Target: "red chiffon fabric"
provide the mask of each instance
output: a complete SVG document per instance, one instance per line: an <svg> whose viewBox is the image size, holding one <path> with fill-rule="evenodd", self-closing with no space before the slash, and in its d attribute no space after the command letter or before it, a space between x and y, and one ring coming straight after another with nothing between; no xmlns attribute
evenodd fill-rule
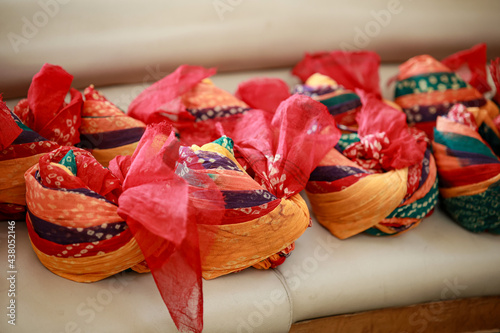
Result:
<svg viewBox="0 0 500 333"><path fill-rule="evenodd" d="M486 67L487 59L486 51L487 47L485 43L481 43L472 47L472 48L458 52L447 57L440 62L456 73L465 81L474 87L483 94L491 90L491 88L488 83Z"/></svg>
<svg viewBox="0 0 500 333"><path fill-rule="evenodd" d="M22 130L17 125L12 117L9 109L8 108L1 95L0 96L0 151L5 149L21 134Z"/></svg>
<svg viewBox="0 0 500 333"><path fill-rule="evenodd" d="M495 58L497 59L492 60L489 66L489 67L492 77L496 90L495 97L494 95L493 99L499 106L500 104L500 57ZM500 122L500 117L497 117L499 124ZM497 127L499 127L500 129L500 127L497 123Z"/></svg>
<svg viewBox="0 0 500 333"><path fill-rule="evenodd" d="M358 145L364 145L364 158L375 159L378 161L378 166L371 168L387 170L400 169L420 163L423 159L427 144L424 140L417 140L412 132L408 127L406 123L406 117L404 113L390 106L379 99L372 94L368 94L359 89L355 92L360 96L363 106L358 114L356 118L359 126L358 133L361 139ZM380 133L384 133L380 141L375 137ZM374 155L374 145L381 145ZM370 137L376 140L369 141ZM363 143L363 139L368 141Z"/></svg>
<svg viewBox="0 0 500 333"><path fill-rule="evenodd" d="M204 233L202 243L198 234L198 225L221 224L225 211L225 202L222 193L203 168L192 168L183 163L179 163L179 143L169 125L165 122L148 126L133 157L118 157L110 163L110 169L119 179L123 179L123 192L119 199L118 213L125 219L139 244L161 294L178 329L200 332L203 326L203 302L200 253L209 253L210 241ZM236 128L220 126L220 130L233 136L240 156L255 173L257 182L264 184L267 189L278 197L286 199L304 189L309 175L330 148L336 144L340 134L324 105L304 96L293 96L281 103L273 118L268 112L258 110L244 114L242 120ZM311 115L304 122L303 113Z"/></svg>
<svg viewBox="0 0 500 333"><path fill-rule="evenodd" d="M379 75L378 71L380 63L380 58L378 54L372 51L356 51L352 52L340 51L332 51L330 52L320 52L312 54L306 54L304 58L293 68L292 73L297 76L304 82L314 73L319 73L331 77L339 84L350 90L361 89L367 92L372 93L379 97L381 96L379 84Z"/></svg>
<svg viewBox="0 0 500 333"><path fill-rule="evenodd" d="M244 115L232 132L226 130L226 134L234 139L237 150L243 158L243 163L255 174L254 179L279 198L288 198L304 189L310 174L326 154L337 142L340 137L340 132L336 127L335 122L324 105L306 96L294 95L281 103L273 116L266 112L258 110Z"/></svg>
<svg viewBox="0 0 500 333"><path fill-rule="evenodd" d="M70 146L74 145L80 141L80 134L78 130L81 123L81 112L83 105L83 99L81 93L75 89L71 88L72 76L59 66L52 65L46 63L38 73L34 76L28 92L27 99L21 100L15 108L14 111L24 124L47 139L56 142L61 145L66 145ZM69 90L70 96L70 102L66 104L65 99Z"/></svg>
<svg viewBox="0 0 500 333"><path fill-rule="evenodd" d="M270 112L274 112L282 101L286 100L290 96L289 87L283 80L276 78L253 78L239 84L235 96L250 106L250 108L264 110Z"/></svg>
<svg viewBox="0 0 500 333"><path fill-rule="evenodd" d="M187 182L175 173L176 163L179 153L179 143L169 125L164 122L148 127L132 157L121 157L112 161L109 168L120 178L124 178L123 193L120 197L118 213L125 219L142 251L161 294L178 329L182 331L201 332L203 325L203 301L201 275L201 263L197 225L199 222L214 224L219 223L222 218L224 207L222 195L215 189L215 185L207 175L201 174L186 176L184 178L192 179L193 185ZM207 199L198 201L197 205L189 204L190 193L202 191ZM200 215L193 207L206 212L201 222ZM204 184L200 188L193 184Z"/></svg>
<svg viewBox="0 0 500 333"><path fill-rule="evenodd" d="M181 102L180 97L191 89L202 80L215 74L215 68L206 69L200 66L195 66L181 65L175 72L161 80L158 81L146 89L133 100L128 109L128 115L140 120L147 124L160 122L165 120L165 116L160 115L162 114L173 117L180 117L174 121L182 123L183 119L187 124L191 124L195 118L191 114L187 112L185 107Z"/></svg>

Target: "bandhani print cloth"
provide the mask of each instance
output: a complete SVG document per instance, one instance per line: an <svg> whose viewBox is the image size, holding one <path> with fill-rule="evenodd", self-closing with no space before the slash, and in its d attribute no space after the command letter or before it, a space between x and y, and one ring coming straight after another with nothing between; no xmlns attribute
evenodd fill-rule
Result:
<svg viewBox="0 0 500 333"><path fill-rule="evenodd" d="M25 217L25 189L24 172L37 163L39 158L45 154L59 147L57 143L49 141L24 125L17 116L12 113L0 97L0 133L1 138L0 165L0 220L23 220Z"/></svg>
<svg viewBox="0 0 500 333"><path fill-rule="evenodd" d="M498 106L500 106L500 57L495 58L497 59L492 60L489 66L489 67L491 74L496 90L493 100L497 105ZM496 122L497 126L500 126L500 117L499 119L497 115L497 120Z"/></svg>
<svg viewBox="0 0 500 333"><path fill-rule="evenodd" d="M181 146L167 123L161 123L148 127L133 156L112 161L109 168L122 180L124 193L120 196L118 213L125 219L140 246L162 296L179 330L201 331L203 324L203 301L201 278L210 279L252 266L265 269L281 264L293 248L294 241L311 225L306 203L299 194L307 182L308 176L330 147L336 143L340 134L324 106L305 96L293 96L280 104L274 116L265 111L247 112L236 126L221 127L230 137L224 136L213 142L202 146ZM306 121L299 121L306 110L311 117ZM240 161L244 161L252 176L245 171Z"/></svg>
<svg viewBox="0 0 500 333"><path fill-rule="evenodd" d="M461 103L468 107L478 107L489 112L496 112L497 107L490 101L484 98L482 92L489 90L485 76L486 60L485 48L477 47L470 50L450 56L442 63L428 55L422 55L411 58L400 66L395 89L395 103L399 105L407 115L408 123L426 132L429 138L432 138L437 116L446 115L454 103ZM446 65L450 66L458 72L455 72Z"/></svg>
<svg viewBox="0 0 500 333"><path fill-rule="evenodd" d="M63 146L41 157L39 162L26 172L26 197L28 212L26 219L30 239L34 250L42 264L55 274L77 282L95 282L130 268L140 272L149 272L141 251L127 225L117 213L117 200L122 190L120 180L107 169L100 165L90 153L78 148Z"/></svg>
<svg viewBox="0 0 500 333"><path fill-rule="evenodd" d="M25 125L42 136L61 145L73 146L80 141L80 135L78 131L81 124L81 112L83 104L82 94L71 86L73 76L66 72L62 67L49 64L44 64L42 68L33 78L28 93L27 98L20 101L14 109L14 112ZM65 98L69 91L71 98L70 103L66 103Z"/></svg>
<svg viewBox="0 0 500 333"><path fill-rule="evenodd" d="M493 121L498 114L489 114L486 110L478 108L468 108L461 104L455 104L447 116L438 117L434 134L433 149L437 164L440 183L440 193L445 209L455 221L468 230L475 232L488 231L494 233L500 233L500 162L499 158L500 150L500 130Z"/></svg>
<svg viewBox="0 0 500 333"><path fill-rule="evenodd" d="M318 73L315 73L309 77L303 85L297 85L294 89L294 93L306 95L320 102L326 106L328 110L335 120L337 125L344 133L355 132L357 128L356 114L361 110L361 99L354 91L348 90L329 77Z"/></svg>
<svg viewBox="0 0 500 333"><path fill-rule="evenodd" d="M182 143L186 145L196 144L200 145L214 140L220 136L216 127L216 123L223 123L226 127L234 125L242 114L250 109L248 105L229 93L215 86L208 78L216 73L215 68L208 69L198 66L182 65L175 71L147 88L133 100L129 107L128 112L130 116L140 120L147 124L165 121L169 122L177 132Z"/></svg>
<svg viewBox="0 0 500 333"><path fill-rule="evenodd" d="M80 130L80 140L79 147L89 150L102 165L107 167L109 163L114 157L119 156L132 155L137 145L145 130L146 125L142 122L127 115L107 99L91 85L85 89L84 94L85 100L83 104L81 125Z"/></svg>
<svg viewBox="0 0 500 333"><path fill-rule="evenodd" d="M358 130L351 133L344 133L335 147L331 149L319 165L311 174L306 190L313 211L319 222L338 238L345 239L362 232L378 236L399 234L415 227L427 216L432 213L437 201L438 193L435 162L430 150L424 133L407 127L404 114L381 100L373 94L368 94L361 90L356 90L356 94L360 97L362 106L356 117Z"/></svg>
<svg viewBox="0 0 500 333"><path fill-rule="evenodd" d="M109 101L92 86L84 90L85 100L80 92L70 86L74 77L59 66L45 64L40 71L34 76L26 99L21 100L16 106L14 111L24 124L48 139L56 142L60 145L75 146L91 151L100 163L107 167L110 160L119 155L131 155L144 131L145 124L128 116ZM65 100L68 90L71 96L71 101L67 104Z"/></svg>

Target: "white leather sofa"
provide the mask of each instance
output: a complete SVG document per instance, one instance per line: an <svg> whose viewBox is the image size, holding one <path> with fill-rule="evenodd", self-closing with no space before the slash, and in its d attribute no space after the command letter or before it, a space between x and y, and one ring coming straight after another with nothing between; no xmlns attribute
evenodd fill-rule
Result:
<svg viewBox="0 0 500 333"><path fill-rule="evenodd" d="M81 88L90 83L96 84L107 98L125 110L132 99L148 85L183 63L217 66L222 71L212 79L219 87L234 92L238 83L253 76L279 77L291 85L297 83L289 68L300 59L305 51L324 50L363 44L362 32L369 38L366 47L377 51L385 62L380 70L384 97L390 98L390 90L384 83L397 72L396 64L413 55L429 53L439 58L479 42L488 43L490 57L500 56L499 1L364 1L356 3L321 1L253 1L221 0L184 3L116 1L75 3L61 0L32 2L11 0L0 3L0 26L3 33L0 42L0 88L11 108L25 95L31 78L45 61L60 65L75 76L74 86ZM251 269L204 282L205 332L304 332L312 330L334 331L332 325L300 326L305 321L323 317L357 320L356 313L375 313L379 310L415 307L400 318L386 317L384 326L375 315L357 331L388 332L431 332L434 324L452 325L463 314L458 309L446 310L449 301L476 299L487 300L489 312L474 319L472 307L466 312L471 318L489 325L477 326L475 330L500 327L500 237L489 234L473 234L458 226L439 209L414 230L396 237L382 238L361 235L339 241L313 219L313 224L296 243L296 249L284 264L273 270L263 271ZM150 275L126 272L96 283L82 284L66 280L51 273L38 260L31 247L24 222L16 222L16 326L8 324L9 290L7 256L7 223L0 222L0 307L5 313L0 318L0 332L176 332L175 327ZM25 22L38 23L31 36L23 33ZM18 52L13 48L11 32L27 40L17 44ZM418 305L436 301L442 306L429 309ZM350 332L356 329L336 325L339 332ZM390 13L384 22L379 13Z"/></svg>

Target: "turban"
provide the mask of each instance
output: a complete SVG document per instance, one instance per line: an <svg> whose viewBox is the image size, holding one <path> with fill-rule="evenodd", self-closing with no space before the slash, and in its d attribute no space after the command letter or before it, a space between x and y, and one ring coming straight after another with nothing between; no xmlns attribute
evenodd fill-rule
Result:
<svg viewBox="0 0 500 333"><path fill-rule="evenodd" d="M169 137L162 123L147 130L134 156L111 167L117 170L129 170L124 176L124 191L119 200L119 212L131 227L141 247L161 293L178 328L199 331L202 326L202 300L201 277L209 279L250 267L265 268L275 267L283 262L293 248L294 241L311 225L306 203L299 194L306 184L309 174L329 148L337 141L339 133L324 106L304 96L293 96L280 104L274 116L263 110L244 114L236 126L223 127L224 131L235 140L234 151L238 151L239 160L235 156L231 140L226 137L202 146L180 147L171 132ZM304 121L301 115L307 111L311 116Z"/></svg>
<svg viewBox="0 0 500 333"><path fill-rule="evenodd" d="M101 164L107 166L110 160L118 155L132 154L145 128L143 123L126 115L91 86L85 90L85 100L80 92L70 86L74 77L60 67L49 64L45 64L40 71L34 76L28 92L27 98L20 101L14 110L24 124L48 139L61 145L76 146L90 150ZM65 99L69 90L71 98L70 102L66 104Z"/></svg>
<svg viewBox="0 0 500 333"><path fill-rule="evenodd" d="M337 144L325 157L311 174L306 190L313 211L318 221L337 237L343 239L364 232L374 235L393 235L412 229L433 211L437 198L436 166L427 144L425 136L422 132L407 127L404 114L373 95L357 90L362 106L356 117L358 129L350 133L344 133Z"/></svg>
<svg viewBox="0 0 500 333"><path fill-rule="evenodd" d="M59 147L57 143L49 141L24 125L15 114L11 112L0 97L0 150L0 220L4 220L13 219L17 220L24 219L25 207L25 187L24 172L37 163L39 158L45 154Z"/></svg>
<svg viewBox="0 0 500 333"><path fill-rule="evenodd" d="M84 93L85 99L82 110L81 116L80 141L77 146L89 150L100 163L104 166L108 166L109 162L116 156L122 155L132 155L137 145L145 130L145 124L127 115L108 100L91 85L85 89Z"/></svg>
<svg viewBox="0 0 500 333"><path fill-rule="evenodd" d="M308 95L325 104L343 133L337 145L333 147L311 174L306 190L313 211L318 221L336 236L342 239L364 232L374 235L395 235L414 228L427 216L432 213L437 201L438 194L435 162L424 134L417 130L408 128L404 114L392 103L381 99L379 84L378 68L380 60L377 54L369 51L357 52L334 51L308 55L294 68L293 73L301 78L306 83L295 88L296 92Z"/></svg>
<svg viewBox="0 0 500 333"><path fill-rule="evenodd" d="M150 125L146 130L132 156L118 156L110 162L109 169L102 167L88 151L71 147L59 148L41 158L39 163L26 172L28 213L27 221L33 248L44 265L55 273L69 279L82 282L96 281L129 268L142 272L150 270L178 329L200 331L203 325L202 278L210 279L251 267L265 269L281 265L294 247L294 242L310 225L309 211L299 192L304 189L309 175L332 145L336 143L340 134L324 106L305 96L292 96L281 104L273 117L269 112L259 111L245 114L235 126L220 126L220 130L234 138L223 136L213 142L202 145L183 146L166 122ZM304 112L309 114L308 119L301 119Z"/></svg>
<svg viewBox="0 0 500 333"><path fill-rule="evenodd" d="M215 86L208 78L216 73L214 68L208 69L198 66L182 65L175 71L147 88L132 101L128 110L129 115L148 124L166 121L170 123L177 132L182 143L187 145L196 144L200 145L216 139L219 135L215 124L220 123L226 127L234 125L243 113L249 110L249 106L231 94Z"/></svg>
<svg viewBox="0 0 500 333"><path fill-rule="evenodd" d="M444 207L455 221L468 230L475 232L489 231L495 233L500 233L500 129L493 119L498 118L498 112L493 114L484 109L473 107L468 108L462 104L455 104L446 116L438 116L434 135L433 148L437 163L440 182L440 193Z"/></svg>
<svg viewBox="0 0 500 333"><path fill-rule="evenodd" d="M118 214L117 200L121 190L121 181L100 164L89 152L78 148L63 146L41 157L38 163L25 172L27 212L26 220L30 238L34 250L40 261L53 273L74 281L83 282L91 282L100 280L130 268L140 272L148 271L143 255L128 226Z"/></svg>
<svg viewBox="0 0 500 333"><path fill-rule="evenodd" d="M415 56L399 66L395 91L395 103L399 105L407 115L407 119L409 124L425 131L431 139L437 116L446 114L455 103L461 103L468 107L477 107L492 111L498 108L490 101L485 99L482 92L489 90L486 79L486 54L485 45L483 44L469 50L453 55L440 62L428 55Z"/></svg>

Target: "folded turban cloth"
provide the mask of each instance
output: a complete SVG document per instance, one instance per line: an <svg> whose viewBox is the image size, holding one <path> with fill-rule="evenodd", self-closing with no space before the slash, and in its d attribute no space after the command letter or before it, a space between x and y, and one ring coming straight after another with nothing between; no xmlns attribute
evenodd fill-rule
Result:
<svg viewBox="0 0 500 333"><path fill-rule="evenodd" d="M343 239L364 232L374 235L392 235L404 232L418 225L423 218L431 214L436 204L438 195L435 163L428 147L424 133L407 127L404 114L383 102L372 94L365 94L362 90L357 90L362 106L356 118L359 127L357 131L347 134L343 134L338 143L325 157L311 174L306 190L314 213L318 221L337 237Z"/></svg>
<svg viewBox="0 0 500 333"><path fill-rule="evenodd" d="M467 108L461 104L455 104L447 115L438 117L434 135L433 148L437 163L440 182L440 192L444 206L453 219L466 229L475 232L489 231L500 234L500 128L493 121L494 117L498 117L498 112L493 114L481 108Z"/></svg>
<svg viewBox="0 0 500 333"><path fill-rule="evenodd" d="M468 107L479 107L490 111L497 108L494 104L483 97L482 92L489 90L486 79L486 52L484 46L479 46L451 56L442 63L428 55L415 56L399 66L395 91L395 103L399 105L407 115L407 119L409 124L425 131L431 139L437 117L447 113L454 103L461 103ZM456 74L451 68L456 69Z"/></svg>
<svg viewBox="0 0 500 333"><path fill-rule="evenodd" d="M374 235L392 235L404 232L418 225L422 219L432 213L437 201L438 194L435 163L423 132L407 127L404 115L394 103L381 100L378 70L380 59L376 53L368 51L354 52L333 51L308 55L294 67L293 71L305 84L296 87L295 92L308 95L326 105L343 133L337 145L333 147L312 173L306 189L313 210L319 222L336 236L343 239L364 232Z"/></svg>
<svg viewBox="0 0 500 333"><path fill-rule="evenodd" d="M498 106L500 106L500 57L497 58L493 60L492 60L489 66L489 67L493 81L495 85L496 91L493 100L497 105ZM500 118L497 117L496 120L497 118L500 122ZM498 122L496 126L500 126Z"/></svg>
<svg viewBox="0 0 500 333"><path fill-rule="evenodd" d="M74 77L60 67L48 64L44 64L42 68L33 78L28 93L27 98L20 101L13 110L24 124L42 136L61 145L73 146L80 141L80 135L78 131L81 123L81 111L83 104L83 99L81 93L70 86ZM71 98L69 104L64 101L69 91Z"/></svg>
<svg viewBox="0 0 500 333"><path fill-rule="evenodd" d="M372 93L377 97L381 97L379 82L379 76L378 71L380 63L380 58L377 53L370 51L362 51L348 52L335 50L337 51L319 52L311 54L306 53L304 58L293 68L292 73L299 78L303 83L313 75L317 73L333 78L336 82L344 87L344 89L353 91L356 89L361 89L368 93Z"/></svg>
<svg viewBox="0 0 500 333"><path fill-rule="evenodd" d="M12 113L0 97L0 195L0 220L8 220L12 219L19 220L24 219L25 207L25 187L24 172L37 163L39 158L45 154L59 147L57 143L49 141L24 125L17 116Z"/></svg>
<svg viewBox="0 0 500 333"><path fill-rule="evenodd" d="M208 78L215 74L215 69L208 69L198 66L181 65L176 71L155 83L146 89L133 100L128 109L129 115L148 124L164 121L168 121L179 134L181 142L187 145L196 144L200 145L215 140L219 135L216 129L216 123L222 123L226 127L236 123L241 115L249 110L249 106L229 93L215 86Z"/></svg>
<svg viewBox="0 0 500 333"><path fill-rule="evenodd" d="M89 150L100 163L104 166L108 166L109 162L116 156L121 155L132 155L137 145L145 130L146 125L140 121L128 116L122 111L109 101L91 85L85 89L84 94L85 98L81 115L80 141L76 146Z"/></svg>
<svg viewBox="0 0 500 333"><path fill-rule="evenodd" d="M265 268L274 267L282 263L293 248L294 241L311 225L307 205L298 193L305 187L310 173L328 150L336 143L340 134L324 106L305 96L293 96L279 105L274 117L266 111L247 112L236 126L222 127L223 131L234 138L235 146L227 136L202 146L180 146L173 133L169 131L166 123L159 123L148 128L133 156L112 161L109 168L123 180L123 193L119 198L119 213L127 222L142 250L164 300L178 329L200 331L203 325L201 277L209 279L250 267ZM233 149L239 151L240 160L235 158ZM304 120L303 113L308 113L309 117ZM240 162L245 164L248 174Z"/></svg>
<svg viewBox="0 0 500 333"><path fill-rule="evenodd" d="M91 282L100 280L130 268L140 272L148 271L142 253L126 223L117 213L117 200L121 190L121 181L107 169L100 165L90 153L78 148L63 146L41 157L39 163L30 168L25 174L26 184L26 197L28 212L26 220L32 246L41 262L54 273L68 279L80 282Z"/></svg>
<svg viewBox="0 0 500 333"><path fill-rule="evenodd" d="M335 120L336 124L341 130L348 131L356 131L357 127L356 115L361 110L361 98L353 91L346 89L335 81L329 77L318 73L315 73L309 77L303 85L297 85L294 89L295 93L301 94L309 96L327 106L328 110Z"/></svg>
<svg viewBox="0 0 500 333"><path fill-rule="evenodd" d="M40 71L34 76L28 92L27 98L20 101L14 110L24 124L48 139L56 142L61 145L78 146L90 150L101 164L107 166L110 160L118 155L128 155L132 154L145 128L143 123L128 116L107 100L91 86L85 90L85 102L80 92L70 86L74 77L60 67L49 64L45 64ZM65 99L69 90L71 98L70 102L66 104Z"/></svg>

